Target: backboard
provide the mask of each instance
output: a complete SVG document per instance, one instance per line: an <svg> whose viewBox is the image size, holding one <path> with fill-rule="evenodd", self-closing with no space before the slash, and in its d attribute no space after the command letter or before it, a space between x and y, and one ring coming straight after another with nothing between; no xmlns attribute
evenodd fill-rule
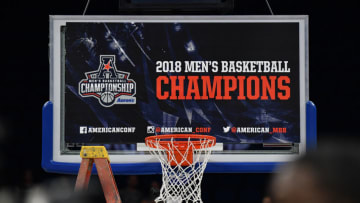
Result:
<svg viewBox="0 0 360 203"><path fill-rule="evenodd" d="M271 172L277 164L287 162L297 157L316 145L316 111L308 96L308 43L307 16L50 16L50 101L43 107L43 168L50 172L77 173L80 161L79 152L82 145L104 145L109 152L114 174L144 174L161 173L161 168L155 157L151 156L145 146L144 141L147 136L167 134L204 134L216 137L217 144L208 164L206 172Z"/></svg>

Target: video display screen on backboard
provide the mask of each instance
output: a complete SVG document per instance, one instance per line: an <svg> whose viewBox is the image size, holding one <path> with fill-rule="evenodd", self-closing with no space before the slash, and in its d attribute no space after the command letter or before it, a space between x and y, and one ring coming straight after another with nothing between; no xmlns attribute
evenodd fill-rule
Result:
<svg viewBox="0 0 360 203"><path fill-rule="evenodd" d="M50 54L50 97L43 110L42 165L46 171L64 173L77 173L81 159L78 153L82 145L104 145L109 152L113 171L117 174L146 174L161 173L161 168L156 158L152 156L144 143L145 138L152 135L179 134L199 134L215 136L216 142L206 170L210 172L272 172L277 163L289 162L316 145L316 108L309 99L308 86L308 16L50 16Z"/></svg>
<svg viewBox="0 0 360 203"><path fill-rule="evenodd" d="M303 138L305 121L305 104L307 100L305 37L305 30L298 19L240 20L195 17L167 19L137 18L130 20L66 20L54 29L59 42L54 51L59 58L55 59L52 76L52 94L57 104L55 125L59 132L62 152L67 152L84 145L106 145L115 150L122 147L144 142L145 137L153 135L176 134L203 134L215 136L218 143L223 143L225 148L231 148L239 144L269 144L286 143L299 144Z"/></svg>

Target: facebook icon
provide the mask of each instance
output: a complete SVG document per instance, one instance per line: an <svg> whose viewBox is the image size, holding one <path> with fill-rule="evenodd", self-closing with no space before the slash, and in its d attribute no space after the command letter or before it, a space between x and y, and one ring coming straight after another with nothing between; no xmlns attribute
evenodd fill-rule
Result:
<svg viewBox="0 0 360 203"><path fill-rule="evenodd" d="M85 126L80 126L80 134L87 134L87 127Z"/></svg>

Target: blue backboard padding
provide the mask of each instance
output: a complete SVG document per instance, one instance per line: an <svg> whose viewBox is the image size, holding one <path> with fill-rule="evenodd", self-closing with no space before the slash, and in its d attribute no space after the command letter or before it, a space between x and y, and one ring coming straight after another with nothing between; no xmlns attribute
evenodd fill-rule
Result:
<svg viewBox="0 0 360 203"><path fill-rule="evenodd" d="M43 105L42 130L42 167L45 171L49 172L65 174L77 174L80 166L80 163L66 163L53 161L53 103L49 101ZM208 163L205 172L210 173L266 173L273 172L279 164L283 163L270 162L258 163L260 162L252 163L248 163ZM124 175L131 174L161 174L161 167L160 163L128 163L126 164L111 164L112 169L114 174L120 174ZM313 102L309 101L306 105L306 144L307 150L312 150L316 148L317 140L317 121L316 108ZM94 166L93 173L96 173L96 169Z"/></svg>
<svg viewBox="0 0 360 203"><path fill-rule="evenodd" d="M310 101L308 101L306 107L306 145L307 151L315 150L317 145L317 112L316 107L314 103Z"/></svg>

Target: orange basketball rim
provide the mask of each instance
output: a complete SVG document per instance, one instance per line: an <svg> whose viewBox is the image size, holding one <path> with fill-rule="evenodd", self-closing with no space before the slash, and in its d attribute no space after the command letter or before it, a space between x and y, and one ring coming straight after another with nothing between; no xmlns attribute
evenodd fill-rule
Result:
<svg viewBox="0 0 360 203"><path fill-rule="evenodd" d="M160 135L150 136L145 138L145 142L147 146L155 149L162 150L166 151L168 159L171 163L169 164L172 166L178 166L176 165L187 166L193 164L193 158L194 150L204 150L211 147L215 146L216 142L216 138L212 136L206 135L182 134L170 134L168 135Z"/></svg>

